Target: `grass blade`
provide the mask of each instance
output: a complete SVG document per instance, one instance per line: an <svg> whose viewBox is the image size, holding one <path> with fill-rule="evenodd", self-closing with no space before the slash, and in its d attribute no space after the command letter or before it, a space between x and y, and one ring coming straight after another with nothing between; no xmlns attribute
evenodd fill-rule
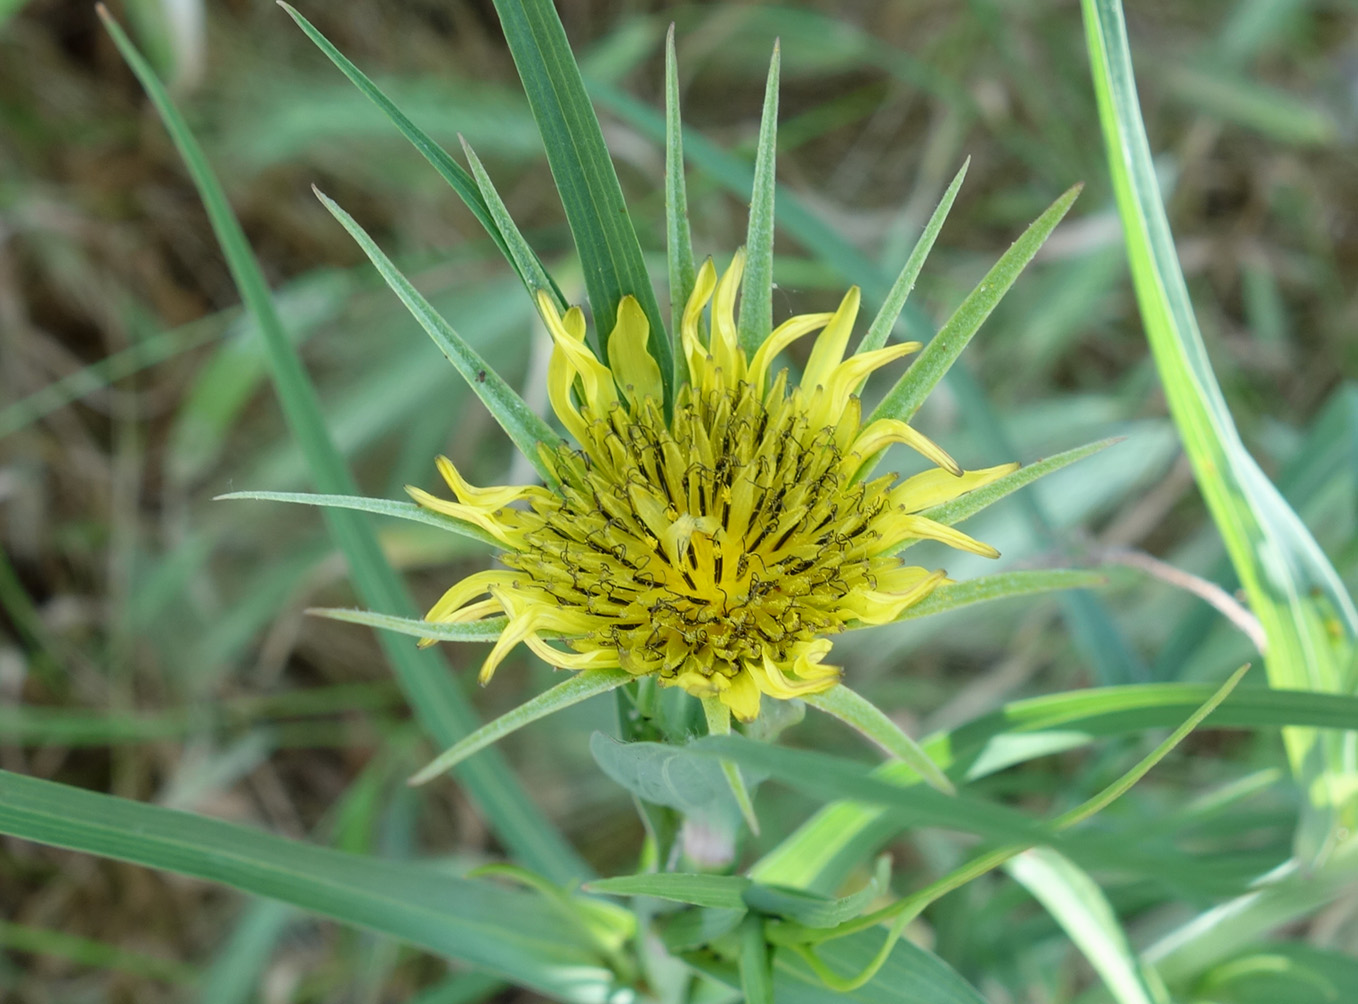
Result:
<svg viewBox="0 0 1358 1004"><path fill-rule="evenodd" d="M353 479L325 427L316 393L277 316L268 287L246 239L203 152L157 78L120 27L101 6L100 14L118 49L144 87L183 158L197 188L243 300L258 325L267 347L270 367L286 419L304 455L316 487L326 494L357 495ZM589 873L586 866L528 798L504 762L491 750L482 760L468 763L461 776L472 796L511 851L541 872L563 880ZM409 702L427 732L444 747L475 727L475 717L444 661L428 649L423 652L385 639L381 641ZM325 513L334 540L349 562L354 584L367 606L406 611L413 606L402 582L387 563L374 533L358 515L336 508Z"/></svg>
<svg viewBox="0 0 1358 1004"><path fill-rule="evenodd" d="M623 296L635 295L650 325L649 349L661 369L667 403L673 400L674 358L632 222L602 133L559 17L549 0L496 0L495 6L546 149L548 159L583 266L588 295L597 331L609 331Z"/></svg>
<svg viewBox="0 0 1358 1004"><path fill-rule="evenodd" d="M742 285L737 326L740 345L751 357L772 330L773 245L774 231L775 177L780 59L780 46L775 42L767 79L757 148L746 241L746 265Z"/></svg>
<svg viewBox="0 0 1358 1004"><path fill-rule="evenodd" d="M1083 8L1096 95L1138 303L1169 406L1202 493L1255 614L1269 639L1265 662L1273 687L1344 693L1352 687L1345 670L1358 639L1358 612L1336 573L1297 514L1279 494L1244 447L1214 375L1197 323L1167 220L1141 116L1121 6L1117 0L1084 0ZM1358 765L1358 743L1351 734L1338 739L1295 727L1283 733L1289 759L1309 803L1298 834L1298 852L1308 861L1326 855L1338 835L1358 825L1358 801L1351 782Z"/></svg>
<svg viewBox="0 0 1358 1004"><path fill-rule="evenodd" d="M456 878L425 866L380 860L279 837L241 826L0 771L0 832L56 846L136 863L221 883L243 891L280 900L352 925L379 931L445 956L486 968L561 1000L603 1000L612 977L583 942L542 911L539 898L485 883Z"/></svg>
<svg viewBox="0 0 1358 1004"><path fill-rule="evenodd" d="M539 453L540 446L552 448L564 442L482 358L432 306L396 267L365 231L350 215L317 189L312 188L318 198L360 246L393 291L481 400L521 453L549 485L554 480Z"/></svg>
<svg viewBox="0 0 1358 1004"><path fill-rule="evenodd" d="M873 412L869 419L892 418L907 421L916 413L928 395L937 385L1002 297L1013 284L1079 195L1083 185L1077 184L1068 190L1034 221L1005 253L926 345L916 360Z"/></svg>
<svg viewBox="0 0 1358 1004"><path fill-rule="evenodd" d="M611 691L635 678L623 669L599 669L575 673L568 679L526 701L511 711L484 725L445 751L409 779L411 786L421 785L446 772L473 754L516 730L553 713L597 695Z"/></svg>
<svg viewBox="0 0 1358 1004"><path fill-rule="evenodd" d="M533 289L530 276L512 254L507 240L472 176L437 143L414 124L370 79L342 54L303 16L283 0L278 0L279 4L311 40L352 83L382 111L450 186L481 224L531 293ZM557 301L564 303L564 299L553 281L547 277ZM537 272L546 275L540 261L533 256Z"/></svg>
<svg viewBox="0 0 1358 1004"><path fill-rule="evenodd" d="M805 703L832 716L859 732L918 773L920 778L940 792L952 795L956 790L954 785L917 743L877 707L843 684L838 684L830 690L820 694L807 695L802 698Z"/></svg>

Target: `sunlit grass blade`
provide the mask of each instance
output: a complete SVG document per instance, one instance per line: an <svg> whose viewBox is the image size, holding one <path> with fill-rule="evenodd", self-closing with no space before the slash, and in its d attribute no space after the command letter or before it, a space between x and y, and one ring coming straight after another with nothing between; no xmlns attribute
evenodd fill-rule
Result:
<svg viewBox="0 0 1358 1004"><path fill-rule="evenodd" d="M495 642L507 624L507 617L497 617L466 623L433 622L364 610L340 608L308 608L309 614L343 622L358 624L422 639L431 638L438 641L461 642Z"/></svg>
<svg viewBox="0 0 1358 1004"><path fill-rule="evenodd" d="M648 348L658 364L663 378L667 403L673 400L674 361L671 346L624 197L601 130L557 12L548 0L496 0L495 5L507 42L539 128L550 166L581 260L591 309L598 329L608 331L624 296L635 295L650 325Z"/></svg>
<svg viewBox="0 0 1358 1004"><path fill-rule="evenodd" d="M897 322L960 189L970 164L968 157L953 179L930 218L910 255L857 348L858 353L876 350L885 346Z"/></svg>
<svg viewBox="0 0 1358 1004"><path fill-rule="evenodd" d="M539 452L541 445L551 449L563 442L560 436L528 406L513 388L509 386L429 303L351 216L319 190L314 190L323 204L357 242L391 288L481 400L521 453L550 485L553 479Z"/></svg>
<svg viewBox="0 0 1358 1004"><path fill-rule="evenodd" d="M739 342L747 354L752 356L772 330L772 309L775 175L780 65L780 47L775 40L767 78L758 140L746 238L746 264L743 278L737 325Z"/></svg>
<svg viewBox="0 0 1358 1004"><path fill-rule="evenodd" d="M421 507L412 502L351 495L335 495L310 493L261 491L238 491L215 496L214 501L250 500L287 503L353 510L425 524L498 547L500 543L488 532L474 525Z"/></svg>
<svg viewBox="0 0 1358 1004"><path fill-rule="evenodd" d="M382 932L444 956L489 969L560 1000L603 1000L613 979L581 939L542 911L538 898L486 883L464 880L431 868L341 852L326 847L285 839L251 828L0 771L0 833L197 877L289 903L354 926Z"/></svg>
<svg viewBox="0 0 1358 1004"><path fill-rule="evenodd" d="M511 711L484 725L446 750L410 778L408 782L411 786L421 785L447 772L471 755L511 733L535 721L594 696L611 691L633 679L632 675L622 669L597 669L575 673L568 679L520 704Z"/></svg>
<svg viewBox="0 0 1358 1004"><path fill-rule="evenodd" d="M950 794L956 790L951 781L917 743L876 706L841 683L823 693L807 695L801 698L810 706L818 709L848 725L916 771L923 780L937 790Z"/></svg>
<svg viewBox="0 0 1358 1004"><path fill-rule="evenodd" d="M921 514L932 520L948 525L953 525L966 519L1019 489L1071 464L1095 454L1121 440L1110 438L1065 451L1032 463L953 500L926 510Z"/></svg>
<svg viewBox="0 0 1358 1004"><path fill-rule="evenodd" d="M509 244L472 176L437 143L414 124L369 78L341 53L303 16L283 0L278 0L279 4L311 40L357 88L382 111L450 186L477 219L531 292L533 275L523 270L520 263L511 252ZM564 302L561 293L542 267L536 256L532 256L536 266L535 272L545 276L558 302Z"/></svg>
<svg viewBox="0 0 1358 1004"><path fill-rule="evenodd" d="M1091 588L1106 584L1108 577L1096 571L1072 569L1024 570L996 574L959 582L950 582L937 588L923 600L907 608L896 620L901 621L921 618L981 602L1069 589Z"/></svg>
<svg viewBox="0 0 1358 1004"><path fill-rule="evenodd" d="M881 418L892 418L907 421L915 414L1025 267L1037 253L1052 231L1068 211L1083 187L1077 184L1068 190L1034 221L996 263L928 343L915 361L869 417L869 421Z"/></svg>
<svg viewBox="0 0 1358 1004"><path fill-rule="evenodd" d="M1108 900L1086 872L1056 852L1046 848L1034 848L1012 859L1004 868L1038 900L1088 959L1118 1004L1159 1004L1154 993L1146 983L1138 962Z"/></svg>
<svg viewBox="0 0 1358 1004"><path fill-rule="evenodd" d="M666 246L671 312L671 332L678 338L684 308L697 281L688 213L675 39L675 28L673 22L667 30L665 48L665 170Z"/></svg>
<svg viewBox="0 0 1358 1004"><path fill-rule="evenodd" d="M286 419L306 459L313 482L323 494L357 495L355 483L326 429L315 390L278 319L267 283L218 181L200 147L161 84L119 26L101 6L99 12L118 49L144 87L180 153L197 188L237 286L265 341L272 374ZM545 873L564 880L589 870L528 798L504 762L491 751L481 760L468 763L462 775L470 793L512 852ZM382 644L413 710L436 742L446 746L475 727L475 717L442 658L384 638ZM355 588L368 606L391 611L413 608L403 584L386 561L375 535L360 515L339 509L326 509L325 516L333 537L350 565Z"/></svg>
<svg viewBox="0 0 1358 1004"><path fill-rule="evenodd" d="M1168 223L1140 111L1121 5L1117 0L1084 0L1083 8L1096 94L1139 307L1169 406L1199 486L1268 643L1265 662L1274 687L1347 693L1354 686L1346 671L1358 638L1358 614L1341 580L1295 512L1279 494L1244 447L1213 372L1192 307ZM1358 766L1358 743L1352 735L1336 740L1307 729L1289 729L1283 734L1288 756L1309 804L1298 833L1298 852L1308 860L1325 855L1336 838L1358 826L1358 804L1351 778Z"/></svg>
<svg viewBox="0 0 1358 1004"><path fill-rule="evenodd" d="M558 308L564 311L568 306L547 275L545 269L522 235L481 162L464 138L462 146L476 184L505 243L507 255L525 283L531 298L535 303L538 292L545 291L556 301Z"/></svg>

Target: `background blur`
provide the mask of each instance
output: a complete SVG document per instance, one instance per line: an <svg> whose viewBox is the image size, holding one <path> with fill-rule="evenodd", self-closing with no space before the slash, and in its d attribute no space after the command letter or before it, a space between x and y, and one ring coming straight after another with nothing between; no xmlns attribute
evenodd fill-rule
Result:
<svg viewBox="0 0 1358 1004"><path fill-rule="evenodd" d="M230 489L307 490L305 468L282 425L258 344L176 152L84 0L0 0L0 767L383 855L442 854L473 863L498 852L452 780L413 793L400 782L428 755L368 630L305 617L305 607L354 603L315 510L211 498ZM1029 221L1073 182L1087 183L1074 211L978 336L963 361L984 397L941 389L920 422L968 467L1035 458L1111 434L1126 440L968 525L1013 565L1096 564L1107 549L1138 548L1230 587L1234 585L1168 422L1135 311L1105 168L1078 11L1073 2L915 1L787 6L567 3L561 13L592 86L639 232L663 285L663 155L644 119L660 111L664 28L676 21L684 115L693 129L748 163L773 39L783 44L779 179L836 232L894 275L963 158L971 171L911 302L937 325ZM440 451L482 485L522 479L507 441L308 189L314 183L350 210L487 359L538 403L545 347L515 276L437 175L268 0L111 4L169 80L228 189L322 394L331 427L368 494L400 498L406 482L432 487ZM1358 394L1349 380L1358 372L1358 15L1343 0L1214 0L1129 4L1128 19L1144 109L1184 267L1214 363L1243 435L1354 589L1358 579ZM443 963L384 940L142 869L0 839L0 999L17 1002L326 1001L532 1000L489 983L450 997ZM1218 679L1250 656L1249 644L1194 598L1131 570L1089 602L1018 601L854 636L835 645L853 681L915 733L954 725L1013 697L1094 683ZM455 151L459 132L478 150L524 231L574 299L584 299L564 219L490 2L357 0L298 7L432 135ZM917 931L995 1001L1067 1001L1086 979L1054 925L999 878L952 897ZM631 870L642 833L628 799L588 759L586 736L610 720L605 702L537 723L506 745L529 788L601 872ZM1194 738L1118 811L1152 813L1273 753L1277 737L1211 732ZM465 541L411 524L383 525L383 541L426 602L487 558ZM690 147L689 195L697 254L725 259L744 238L744 203L705 151ZM780 234L775 314L831 309L847 284L809 249ZM995 776L985 787L1039 808L1069 775L1104 770L1098 754L1068 754ZM541 689L549 671L521 655L476 699L487 717ZM1264 794L1240 867L1264 862L1290 839L1288 807ZM809 808L795 796L762 795L765 838L787 831ZM863 747L827 723L806 721L787 739L863 756ZM898 867L931 862L931 841L896 848ZM949 552L949 574L965 578L995 567ZM449 648L452 664L470 676L483 653ZM1136 889L1112 889L1116 904L1134 910Z"/></svg>

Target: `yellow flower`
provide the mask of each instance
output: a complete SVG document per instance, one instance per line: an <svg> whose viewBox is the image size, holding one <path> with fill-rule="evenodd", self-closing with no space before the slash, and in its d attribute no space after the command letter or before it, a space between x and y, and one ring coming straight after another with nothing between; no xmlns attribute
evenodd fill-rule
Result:
<svg viewBox="0 0 1358 1004"><path fill-rule="evenodd" d="M944 573L906 564L895 554L909 540L930 539L993 558L996 550L918 513L1007 474L1016 464L964 473L941 448L903 422L889 419L862 425L858 390L872 371L921 347L914 342L844 357L860 301L852 288L834 313L795 316L777 327L750 359L738 344L733 310L745 259L740 251L719 281L710 260L702 266L681 323L681 367L687 370L668 419L662 406L662 373L647 347L649 325L635 298L624 297L606 345L607 366L586 346L584 314L576 307L561 316L546 293L537 303L555 344L547 375L550 404L578 447L541 448L556 486L473 488L444 457L437 464L457 502L408 489L421 506L480 526L503 545L503 569L481 571L452 586L425 616L430 622L463 623L505 614L509 620L480 672L483 684L513 647L523 643L552 666L573 670L619 667L703 698L716 697L744 722L757 717L762 694L784 700L833 688L841 670L823 661L832 647L826 635L892 621L945 580ZM938 466L903 480L891 475L864 481L871 459L894 442L908 445ZM772 375L773 359L794 340L820 330L799 386L790 387L786 369ZM703 345L699 320L711 300L710 340Z"/></svg>

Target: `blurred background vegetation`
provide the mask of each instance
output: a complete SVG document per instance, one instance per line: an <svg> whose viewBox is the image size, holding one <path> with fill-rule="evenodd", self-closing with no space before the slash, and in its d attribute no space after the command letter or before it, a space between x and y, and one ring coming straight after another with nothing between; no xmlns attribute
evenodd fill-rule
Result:
<svg viewBox="0 0 1358 1004"><path fill-rule="evenodd" d="M400 782L428 753L367 629L308 619L305 607L354 603L316 512L211 498L230 489L308 489L304 464L285 433L258 344L178 157L86 2L0 0L0 767L385 855L442 854L474 864L499 852L451 780L414 793ZM979 391L941 389L920 422L967 466L1031 459L1112 434L1123 442L1008 502L968 529L1003 549L1008 566L1099 564L1110 550L1142 550L1232 589L1233 581L1167 419L1130 290L1076 10L1072 3L915 0L891 4L738 5L562 4L562 16L594 92L642 240L663 282L663 152L656 141L664 28L676 21L685 118L714 148L689 145L695 251L724 258L744 237L743 179L719 153L750 160L770 47L780 36L783 53L779 177L815 215L865 256L894 273L964 157L970 174L911 302L936 325L1027 223L1074 181L1087 183L1076 209L981 332L962 363ZM308 189L314 182L353 213L488 360L541 405L545 346L515 276L439 178L268 0L114 4L168 78L228 188L366 494L401 498L404 483L432 486L439 451L483 484L521 480L508 443ZM1146 119L1199 319L1241 434L1355 590L1358 572L1358 348L1358 11L1341 0L1218 0L1136 4L1127 12ZM38 1002L532 1000L395 944L186 880L14 841L0 841L0 999ZM852 681L916 734L957 724L1014 697L1097 683L1219 679L1252 655L1248 641L1196 598L1132 570L1093 599L1018 601L853 636L835 645ZM574 299L583 299L569 237L528 108L490 3L358 0L299 9L450 150L461 132L486 162L515 218ZM1296 796L1280 773L1277 735L1205 732L1112 812L1159 817L1242 777L1257 782L1232 815L1177 834L1223 866L1209 883L1176 876L1178 898L1204 906L1287 855ZM998 1003L1073 1001L1089 978L1057 927L999 876L948 898L914 931ZM610 720L602 701L537 724L506 745L530 790L602 874L632 870L641 832L629 800L589 760L585 738ZM382 525L383 542L426 601L485 560L484 551L425 527ZM1060 801L1062 784L1114 777L1107 751L1054 756L986 780L985 789L1037 808ZM775 315L830 309L850 280L780 230ZM549 671L521 655L476 700L487 717L540 690ZM1168 924L1147 881L1110 879L1105 887L1136 933ZM1297 938L1352 949L1353 905L1317 915ZM760 797L766 838L786 832L808 809L794 795ZM894 848L899 869L950 859L945 839L925 835ZM860 754L851 737L808 720L788 740ZM983 563L947 555L953 577L977 575ZM480 652L456 649L454 663L474 671Z"/></svg>

